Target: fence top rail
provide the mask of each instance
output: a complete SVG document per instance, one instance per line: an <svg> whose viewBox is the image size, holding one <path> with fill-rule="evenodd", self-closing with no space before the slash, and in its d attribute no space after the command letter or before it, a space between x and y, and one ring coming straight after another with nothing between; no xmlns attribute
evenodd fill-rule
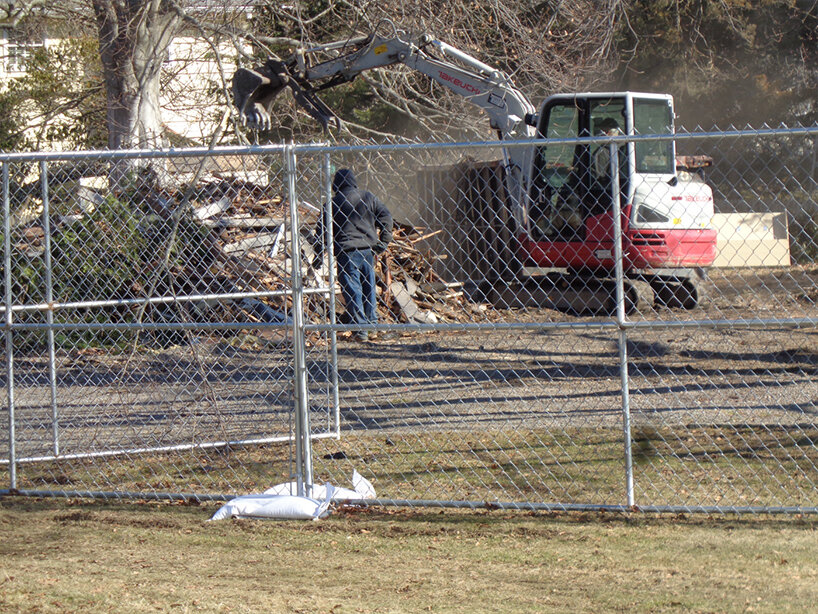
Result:
<svg viewBox="0 0 818 614"><path fill-rule="evenodd" d="M381 151L443 150L470 147L492 148L507 147L524 147L539 143L557 145L566 145L582 143L607 143L674 140L679 141L719 138L768 138L789 136L808 137L818 137L818 125L812 127L747 129L743 130L680 132L672 134L605 136L559 139L532 139L509 141L492 140L468 142L433 142L365 144L359 145L332 145L324 142L209 147L134 149L112 150L84 150L56 152L0 152L0 164L28 162L63 162L85 160L159 159L240 155L283 155L286 151L297 155L310 154L370 152Z"/></svg>

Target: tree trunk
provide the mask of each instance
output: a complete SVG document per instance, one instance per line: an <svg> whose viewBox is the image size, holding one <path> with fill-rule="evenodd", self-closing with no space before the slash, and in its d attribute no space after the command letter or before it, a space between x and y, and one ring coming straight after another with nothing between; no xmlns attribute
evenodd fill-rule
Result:
<svg viewBox="0 0 818 614"><path fill-rule="evenodd" d="M176 12L164 0L93 0L99 35L101 57L108 103L107 112L108 142L110 149L161 147L164 143L159 102L161 68L171 42L181 21Z"/></svg>

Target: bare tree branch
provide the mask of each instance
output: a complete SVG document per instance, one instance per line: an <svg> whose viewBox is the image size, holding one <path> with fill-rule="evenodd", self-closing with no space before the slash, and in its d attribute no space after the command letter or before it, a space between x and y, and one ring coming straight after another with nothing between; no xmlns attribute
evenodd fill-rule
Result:
<svg viewBox="0 0 818 614"><path fill-rule="evenodd" d="M9 0L11 1L0 2L0 27L9 28L17 27L21 21L33 13L35 9L44 7L46 4L46 0Z"/></svg>

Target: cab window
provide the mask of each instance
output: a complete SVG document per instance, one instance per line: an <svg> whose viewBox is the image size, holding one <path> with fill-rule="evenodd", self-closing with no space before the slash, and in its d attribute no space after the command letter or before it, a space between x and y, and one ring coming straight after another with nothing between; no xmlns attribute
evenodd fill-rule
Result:
<svg viewBox="0 0 818 614"><path fill-rule="evenodd" d="M575 155L575 144L557 144L539 148L540 171L544 178L553 189L558 189L564 183L573 167ZM555 105L550 109L546 128L543 137L550 139L573 139L579 137L579 111L575 105L571 104Z"/></svg>
<svg viewBox="0 0 818 614"><path fill-rule="evenodd" d="M626 135L625 114L625 99L617 98L605 100L594 101L590 110L590 124L592 136L611 137ZM607 187L610 180L610 145L603 143L596 143L591 146L591 161L590 166L592 186L596 183ZM627 145L619 145L619 161L620 173L625 174L627 170L625 166Z"/></svg>
<svg viewBox="0 0 818 614"><path fill-rule="evenodd" d="M538 237L555 238L564 224L560 216L565 216L565 207L563 201L567 192L572 192L575 188L570 182L577 177L577 166L580 162L578 145L572 144L552 144L538 147L535 159L535 170L531 206L529 212L532 224L532 229ZM571 101L563 103L556 103L548 109L544 124L540 125L540 136L549 139L577 139L580 135L580 109Z"/></svg>
<svg viewBox="0 0 818 614"><path fill-rule="evenodd" d="M636 134L643 135L652 135L673 134L673 123L671 106L668 100L657 100L635 99L634 104L634 129ZM671 174L675 171L674 159L674 145L672 140L665 141L635 141L636 172L643 173Z"/></svg>

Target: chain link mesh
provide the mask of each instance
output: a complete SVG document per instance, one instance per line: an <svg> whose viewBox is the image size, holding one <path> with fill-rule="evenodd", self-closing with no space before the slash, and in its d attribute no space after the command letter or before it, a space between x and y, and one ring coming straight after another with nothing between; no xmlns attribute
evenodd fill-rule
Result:
<svg viewBox="0 0 818 614"><path fill-rule="evenodd" d="M614 203L617 183L590 183L592 162L564 169L544 152L521 144L541 157L526 215L516 211L502 151L496 144L294 148L294 175L288 175L285 147L125 158L112 155L50 157L47 162L6 162L8 215L4 217L4 268L9 271L11 324L6 326L7 390L0 454L10 487L26 492L209 498L260 491L296 476L348 486L354 469L372 482L383 504L691 510L814 511L818 460L816 349L818 314L818 179L815 130L777 130L677 135L677 179L638 183L628 150L649 156L633 138L558 142L567 151L603 147L623 195ZM379 321L367 342L355 340L335 278L334 255L315 233L334 169L354 168L361 186L380 196L396 217L395 240L376 260ZM296 466L297 425L310 428L309 470ZM616 268L616 207L621 209L622 269ZM665 249L677 260L667 267L644 261ZM299 382L304 383L306 421L298 423ZM661 208L640 203L674 202L663 221ZM304 347L303 375L295 350Z"/></svg>

